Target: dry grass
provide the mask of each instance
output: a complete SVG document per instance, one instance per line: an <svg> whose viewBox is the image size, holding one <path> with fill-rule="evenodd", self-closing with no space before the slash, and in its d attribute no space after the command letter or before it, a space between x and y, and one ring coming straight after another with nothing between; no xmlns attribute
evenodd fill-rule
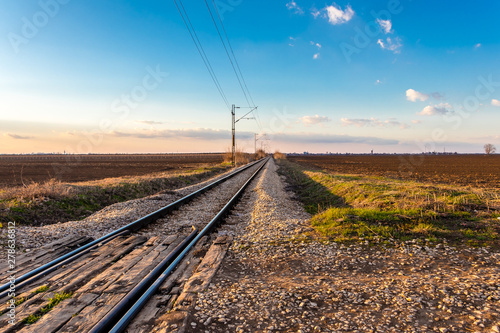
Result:
<svg viewBox="0 0 500 333"><path fill-rule="evenodd" d="M252 161L253 159L253 154L251 154L244 152L238 148L237 148L235 152L235 164L238 165L243 165L248 163ZM232 161L232 153L230 149L228 149L224 154L224 162L227 163L231 163Z"/></svg>
<svg viewBox="0 0 500 333"><path fill-rule="evenodd" d="M254 154L254 159L256 160L261 159L267 156L267 154L264 150L260 149Z"/></svg>
<svg viewBox="0 0 500 333"><path fill-rule="evenodd" d="M75 185L64 183L54 179L52 179L44 183L32 183L28 185L17 187L11 187L0 190L0 201L14 199L21 201L37 200L41 198L47 198L45 197L56 198L67 197L76 193Z"/></svg>
<svg viewBox="0 0 500 333"><path fill-rule="evenodd" d="M282 153L278 151L275 151L273 155L274 158L277 159L286 159L286 154Z"/></svg>

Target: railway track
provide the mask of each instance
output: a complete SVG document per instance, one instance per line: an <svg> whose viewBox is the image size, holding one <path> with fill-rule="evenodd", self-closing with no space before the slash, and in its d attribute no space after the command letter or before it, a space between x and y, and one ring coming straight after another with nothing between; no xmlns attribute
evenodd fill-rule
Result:
<svg viewBox="0 0 500 333"><path fill-rule="evenodd" d="M15 298L10 297L11 285L7 283L0 287L0 332L125 332L138 332L149 331L155 326L162 326L158 331L164 331L177 325L172 323L185 319L195 293L205 289L220 263L229 244L230 238L226 236L214 237L211 233L235 204L246 188L267 162L267 158L243 167L211 184L97 240L81 237L61 239L49 245L32 255L18 256L16 266ZM172 316L167 313L175 307L178 311ZM0 266L1 272L7 272L9 268ZM16 306L12 313L12 298ZM9 281L7 274L2 281Z"/></svg>

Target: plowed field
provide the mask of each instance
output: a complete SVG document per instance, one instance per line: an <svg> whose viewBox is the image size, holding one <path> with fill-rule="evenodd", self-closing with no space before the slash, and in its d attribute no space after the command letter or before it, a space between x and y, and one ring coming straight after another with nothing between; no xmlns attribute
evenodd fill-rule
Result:
<svg viewBox="0 0 500 333"><path fill-rule="evenodd" d="M500 155L464 154L457 155L311 155L289 156L288 159L299 164L310 165L338 173L345 174L356 174L381 176L399 179L448 184L469 185L476 187L500 187Z"/></svg>
<svg viewBox="0 0 500 333"><path fill-rule="evenodd" d="M109 155L6 155L0 156L0 187L7 186L18 186L32 182L43 182L51 179L55 179L65 182L72 182L96 180L112 177L135 176L156 172L173 171L184 171L198 168L211 164L222 163L224 154L147 154Z"/></svg>

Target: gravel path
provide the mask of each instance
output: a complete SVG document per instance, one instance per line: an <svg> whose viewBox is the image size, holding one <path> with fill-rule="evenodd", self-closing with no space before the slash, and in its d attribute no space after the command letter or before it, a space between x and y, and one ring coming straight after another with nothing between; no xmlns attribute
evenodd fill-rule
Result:
<svg viewBox="0 0 500 333"><path fill-rule="evenodd" d="M500 253L491 253L486 249L455 248L445 245L433 247L426 243L408 242L386 248L382 245L370 246L362 244L348 247L324 241L310 232L307 221L309 217L284 189L283 181L278 176L274 162L270 161L263 175L219 233L230 233L236 236L221 268L207 291L199 295L195 310L187 328L187 332L269 332L273 331L292 332L499 332L500 320ZM308 231L313 237L303 236Z"/></svg>

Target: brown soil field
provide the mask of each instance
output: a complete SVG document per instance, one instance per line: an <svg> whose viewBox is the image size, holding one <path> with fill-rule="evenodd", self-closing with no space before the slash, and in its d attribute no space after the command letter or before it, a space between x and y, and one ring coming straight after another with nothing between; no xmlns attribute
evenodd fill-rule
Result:
<svg viewBox="0 0 500 333"><path fill-rule="evenodd" d="M223 162L223 154L213 153L211 154L122 154L116 155L112 154L106 155L0 155L0 187L20 186L34 182L40 183L51 179L55 179L64 182L75 182L95 180L113 177L136 176L157 172L197 169L208 164L214 164Z"/></svg>
<svg viewBox="0 0 500 333"><path fill-rule="evenodd" d="M468 185L476 187L500 187L500 155L467 154L447 155L413 155L405 154L397 155L304 155L287 157L290 161L332 171L343 174L355 174L380 176L406 180L411 180L424 182L464 185Z"/></svg>

